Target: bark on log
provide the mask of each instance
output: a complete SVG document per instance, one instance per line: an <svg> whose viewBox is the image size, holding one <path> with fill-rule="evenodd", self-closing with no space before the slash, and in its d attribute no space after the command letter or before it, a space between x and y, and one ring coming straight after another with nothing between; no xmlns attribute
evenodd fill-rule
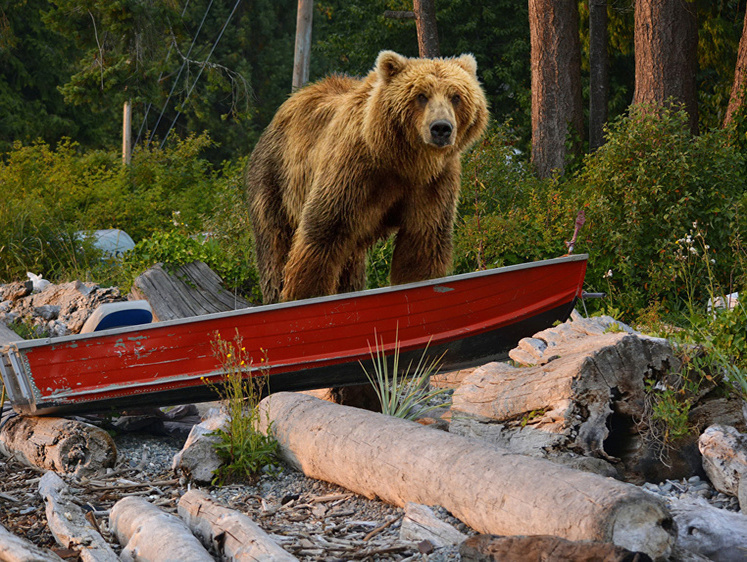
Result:
<svg viewBox="0 0 747 562"><path fill-rule="evenodd" d="M129 496L118 501L110 511L110 528L123 548L120 558L123 562L161 562L177 560L181 562L214 562L212 558L179 517L166 512L137 496Z"/></svg>
<svg viewBox="0 0 747 562"><path fill-rule="evenodd" d="M643 438L650 415L646 405L645 380L669 372L680 364L667 340L622 332L603 333L614 321L610 319L587 319L565 323L522 340L508 354L516 361L529 366L517 368L505 363L491 363L476 369L453 394L451 432L482 439L517 453L551 457L558 451L569 451L608 461L622 460L616 467L624 472L627 481L642 481L655 477L662 468L657 448ZM690 465L684 462L673 464L668 477L683 477L675 470L685 470L692 474Z"/></svg>
<svg viewBox="0 0 747 562"><path fill-rule="evenodd" d="M61 558L55 554L32 543L12 533L0 525L0 562L62 562Z"/></svg>
<svg viewBox="0 0 747 562"><path fill-rule="evenodd" d="M563 561L584 562L650 562L651 558L643 553L633 553L626 549L606 543L592 542L572 542L553 536L512 536L502 537L486 535L478 535L468 539L460 547L461 562L527 561L559 562Z"/></svg>
<svg viewBox="0 0 747 562"><path fill-rule="evenodd" d="M643 551L656 558L669 555L674 539L671 517L662 501L631 485L553 464L547 461L515 454L458 436L434 431L415 423L329 403L295 393L277 393L266 398L259 404L265 431L269 422L286 460L310 477L335 483L370 498L377 497L402 507L409 501L429 505L440 505L479 532L505 535L524 534L550 534L574 540L595 540L613 543L635 551Z"/></svg>
<svg viewBox="0 0 747 562"><path fill-rule="evenodd" d="M222 560L248 562L290 562L298 560L277 544L258 526L247 516L237 511L222 506L216 503L205 493L199 490L190 490L182 496L178 504L178 513L206 548L212 547L219 553Z"/></svg>
<svg viewBox="0 0 747 562"><path fill-rule="evenodd" d="M94 526L86 519L82 509L76 504L70 501L68 488L64 481L56 474L50 471L45 474L39 482L39 493L44 498L46 506L46 515L49 528L60 546L77 551L82 562L118 562L119 558Z"/></svg>
<svg viewBox="0 0 747 562"><path fill-rule="evenodd" d="M62 418L17 416L7 421L0 431L0 452L7 456L12 456L26 465L78 476L88 476L99 472L102 468L113 467L117 456L116 447L111 437L104 430L86 423Z"/></svg>

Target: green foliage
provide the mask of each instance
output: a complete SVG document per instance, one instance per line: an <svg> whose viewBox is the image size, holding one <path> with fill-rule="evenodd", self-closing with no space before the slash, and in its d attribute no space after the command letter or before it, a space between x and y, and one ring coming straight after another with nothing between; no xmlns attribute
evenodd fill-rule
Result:
<svg viewBox="0 0 747 562"><path fill-rule="evenodd" d="M374 333L375 344L373 348L369 347L372 364L373 375L360 363L368 379L373 386L381 404L382 413L395 417L412 420L418 415L434 409L439 406L424 406L433 398L447 391L447 389L428 390L429 386L430 375L438 370L442 357L427 359L427 346L414 369L411 362L403 372L399 366L400 351L400 341L395 337L395 347L392 355L393 361L391 375L389 369L389 362L384 352L384 342Z"/></svg>
<svg viewBox="0 0 747 562"><path fill-rule="evenodd" d="M730 144L728 131L719 130L708 132L694 138L690 135L684 110L638 107L609 127L607 144L586 159L584 170L564 188L580 203L586 206L585 236L578 249L592 255L586 281L595 290L610 287L615 304L627 316L645 307L653 300L667 300L672 307L683 300L684 287L672 282L677 263L676 240L683 238L695 224L706 233L711 247L721 249L712 268L715 283L726 288L736 265L733 256L725 250L739 237L737 218L739 202L745 191L744 156ZM702 300L705 277L699 277L693 285L698 288L695 297ZM612 276L604 279L611 270Z"/></svg>
<svg viewBox="0 0 747 562"><path fill-rule="evenodd" d="M252 359L244 348L242 339L237 332L232 342L226 341L216 332L211 344L215 356L222 368L223 374L222 386L217 390L221 396L228 419L227 426L215 432L221 440L214 446L223 463L214 476L213 483L221 485L232 481L247 478L254 481L263 472L274 474L282 470L279 462L278 443L273 437L269 426L266 434L260 431L259 426L261 421L258 406L264 391L268 389L269 377L265 351L260 361L264 366L254 367Z"/></svg>
<svg viewBox="0 0 747 562"><path fill-rule="evenodd" d="M461 272L519 263L558 256L565 252L564 240L572 234L576 214L572 200L563 193L563 188L557 179L546 181L537 180L516 152L509 125L501 126L492 125L484 139L469 152L463 161L462 192L455 232L455 270Z"/></svg>
<svg viewBox="0 0 747 562"><path fill-rule="evenodd" d="M131 167L124 168L117 154L99 151L82 152L76 143L66 140L53 149L41 141L26 147L18 143L0 164L0 191L6 194L0 201L0 279L8 281L25 277L26 271L40 273L52 281L72 276L87 278L94 272L97 282L106 282L107 273L99 255L79 233L95 229L120 228L141 242L139 248L129 261L124 273L132 275L139 266L148 267L159 260L181 265L186 258L203 259L221 275L229 285L250 293L256 276L251 261L251 243L241 184L242 161L217 171L201 154L212 143L203 135L179 140L163 149L154 148L135 151Z"/></svg>

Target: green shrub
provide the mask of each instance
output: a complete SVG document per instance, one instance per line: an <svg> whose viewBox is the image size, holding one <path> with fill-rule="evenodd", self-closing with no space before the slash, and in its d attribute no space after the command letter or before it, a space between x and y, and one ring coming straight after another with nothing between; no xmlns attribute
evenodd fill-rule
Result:
<svg viewBox="0 0 747 562"><path fill-rule="evenodd" d="M497 126L493 124L484 138L464 158L461 197L455 231L455 268L458 273L555 257L566 253L565 241L571 237L577 210L572 201L564 193L564 187L557 178L549 180L538 180L516 152L511 138L509 125Z"/></svg>
<svg viewBox="0 0 747 562"><path fill-rule="evenodd" d="M691 137L685 112L677 109L638 107L609 127L606 144L586 160L583 171L566 186L576 200L585 204L587 221L578 250L590 253L587 283L594 289L611 290L614 303L627 317L656 300L666 301L670 310L681 307L687 296L682 285L674 282L678 256L677 241L686 237L695 226L705 233L715 261L712 265L713 281L720 287L727 287L737 269L730 247L739 237L738 221L739 203L745 193L744 158L730 143L728 131L710 131L698 137ZM707 293L707 273L701 266L694 274L695 298L702 302Z"/></svg>
<svg viewBox="0 0 747 562"><path fill-rule="evenodd" d="M213 144L206 134L179 140L162 149L154 147L134 151L131 167L123 167L118 152L91 151L83 153L76 143L64 139L55 149L41 142L25 146L17 143L0 163L0 252L0 282L24 278L26 271L33 271L55 281L70 277L87 278L93 274L97 282L106 282L107 270L97 254L75 232L120 227L137 241L173 228L176 216L181 231L193 234L206 232L206 227L221 223L218 216L208 225L207 219L224 205L221 198L234 197L230 192L239 190L238 170L228 166L218 171L200 154ZM221 274L230 282L242 283L251 276L246 256L252 244L245 244L246 250L237 249L247 239L232 232L230 236L219 233L215 236L225 247ZM228 264L237 259L240 265ZM225 219L233 220L236 215L230 215ZM247 229L244 221L239 228Z"/></svg>
<svg viewBox="0 0 747 562"><path fill-rule="evenodd" d="M275 473L281 470L277 441L272 435L269 426L266 434L260 431L259 426L261 421L258 406L264 392L268 389L269 371L260 364L266 363L266 356L260 360L259 372L252 375L253 361L243 345L242 339L237 332L232 342L226 341L216 332L211 343L214 355L222 367L224 374L221 387L218 391L229 419L226 427L215 432L221 440L214 446L223 463L215 473L213 484L224 484L231 481L247 478L254 481L264 471Z"/></svg>

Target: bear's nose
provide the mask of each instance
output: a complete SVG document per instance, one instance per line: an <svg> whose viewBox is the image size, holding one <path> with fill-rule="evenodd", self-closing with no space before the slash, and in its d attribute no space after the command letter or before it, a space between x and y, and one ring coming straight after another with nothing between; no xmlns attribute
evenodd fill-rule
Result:
<svg viewBox="0 0 747 562"><path fill-rule="evenodd" d="M443 120L439 120L432 123L430 129L432 140L434 143L440 146L444 146L449 143L450 138L453 130L453 126L450 122Z"/></svg>

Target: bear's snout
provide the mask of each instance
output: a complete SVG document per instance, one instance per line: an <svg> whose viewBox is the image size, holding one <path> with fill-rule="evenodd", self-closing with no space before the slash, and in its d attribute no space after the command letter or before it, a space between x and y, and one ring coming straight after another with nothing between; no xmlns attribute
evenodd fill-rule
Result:
<svg viewBox="0 0 747 562"><path fill-rule="evenodd" d="M451 144L451 138L453 130L453 126L449 121L443 120L437 120L430 124L431 141L438 146L445 146Z"/></svg>

